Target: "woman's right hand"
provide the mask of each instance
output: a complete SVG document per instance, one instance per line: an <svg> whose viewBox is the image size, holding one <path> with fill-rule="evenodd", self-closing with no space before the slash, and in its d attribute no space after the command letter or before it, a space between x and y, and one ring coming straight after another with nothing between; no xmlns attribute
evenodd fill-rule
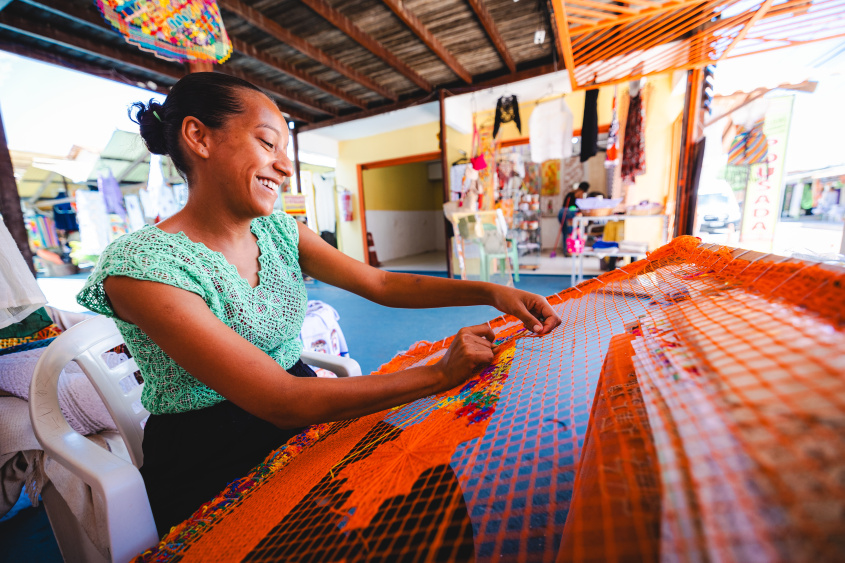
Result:
<svg viewBox="0 0 845 563"><path fill-rule="evenodd" d="M487 323L460 329L455 337L446 353L435 366L441 374L443 383L440 390L444 391L452 388L462 383L471 377L474 371L480 367L488 365L493 361L493 343L496 335Z"/></svg>

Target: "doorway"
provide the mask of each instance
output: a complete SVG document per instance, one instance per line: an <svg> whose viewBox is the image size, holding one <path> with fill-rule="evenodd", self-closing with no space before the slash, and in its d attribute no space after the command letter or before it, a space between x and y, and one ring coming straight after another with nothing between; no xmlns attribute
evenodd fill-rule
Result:
<svg viewBox="0 0 845 563"><path fill-rule="evenodd" d="M380 268L402 271L446 272L447 268L445 219L443 213L443 185L439 152L359 165L358 175L361 198L362 233L366 247L370 246L367 242L367 233L371 233Z"/></svg>

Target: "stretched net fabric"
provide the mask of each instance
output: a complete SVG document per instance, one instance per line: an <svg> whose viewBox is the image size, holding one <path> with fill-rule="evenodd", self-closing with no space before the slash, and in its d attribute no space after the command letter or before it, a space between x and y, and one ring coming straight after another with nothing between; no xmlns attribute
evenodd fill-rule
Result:
<svg viewBox="0 0 845 563"><path fill-rule="evenodd" d="M248 475L235 482L140 557L139 561L214 560L261 561L633 561L662 559L676 561L832 561L845 552L845 275L841 269L699 244L697 238L679 237L647 258L549 297L563 324L547 337L531 336L514 317L500 317L489 322L497 336L494 362L456 389L367 417L313 426L275 451ZM451 341L419 343L381 368L383 373L437 362Z"/></svg>

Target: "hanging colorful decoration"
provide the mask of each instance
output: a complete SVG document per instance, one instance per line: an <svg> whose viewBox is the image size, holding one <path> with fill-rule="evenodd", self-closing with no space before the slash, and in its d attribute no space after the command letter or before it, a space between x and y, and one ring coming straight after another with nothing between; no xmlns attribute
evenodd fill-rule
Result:
<svg viewBox="0 0 845 563"><path fill-rule="evenodd" d="M231 42L225 30L216 0L96 0L97 6L104 18L132 44L165 60L183 62L210 62L219 64L225 62L232 53Z"/></svg>

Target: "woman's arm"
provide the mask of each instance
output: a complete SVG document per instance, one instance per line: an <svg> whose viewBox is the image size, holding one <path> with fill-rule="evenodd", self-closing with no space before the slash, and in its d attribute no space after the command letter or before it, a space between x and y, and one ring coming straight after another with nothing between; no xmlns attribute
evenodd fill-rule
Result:
<svg viewBox="0 0 845 563"><path fill-rule="evenodd" d="M540 334L548 333L560 324L560 319L543 297L516 289L484 282L479 282L388 272L371 267L340 252L324 241L301 223L299 229L300 240L299 244L300 264L304 272L318 280L345 289L384 306L403 308L430 308L456 306L490 305L521 320L528 329Z"/></svg>
<svg viewBox="0 0 845 563"><path fill-rule="evenodd" d="M492 361L493 332L485 325L461 330L444 358L434 366L420 367L390 374L372 375L365 378L301 378L290 375L269 356L243 338L213 315L203 300L195 294L167 285L113 275L104 281L104 287L117 317L140 328L170 357L197 379L245 410L282 428L296 428L311 424L358 417L403 404L428 395L447 390L463 382L478 368Z"/></svg>

